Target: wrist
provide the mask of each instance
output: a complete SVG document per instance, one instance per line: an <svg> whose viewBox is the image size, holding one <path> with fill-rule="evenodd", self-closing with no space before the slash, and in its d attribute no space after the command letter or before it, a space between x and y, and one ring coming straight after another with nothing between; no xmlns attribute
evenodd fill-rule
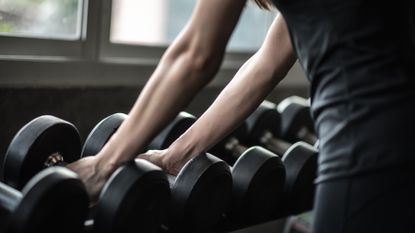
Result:
<svg viewBox="0 0 415 233"><path fill-rule="evenodd" d="M202 150L201 152L197 146L195 145L198 145L184 134L171 144L167 150L167 155L163 158L163 162L170 161L174 161L179 162L184 164L185 163L194 157L202 152Z"/></svg>
<svg viewBox="0 0 415 233"><path fill-rule="evenodd" d="M105 179L105 180L109 178L115 170L119 168L120 166L119 164L114 162L114 161L109 160L105 157L101 156L96 156L95 159L96 159L95 168L95 173Z"/></svg>
<svg viewBox="0 0 415 233"><path fill-rule="evenodd" d="M119 148L109 145L111 144L110 140L95 157L96 159L96 172L106 178L109 178L113 172L127 162L122 160L123 159L122 152L119 151Z"/></svg>

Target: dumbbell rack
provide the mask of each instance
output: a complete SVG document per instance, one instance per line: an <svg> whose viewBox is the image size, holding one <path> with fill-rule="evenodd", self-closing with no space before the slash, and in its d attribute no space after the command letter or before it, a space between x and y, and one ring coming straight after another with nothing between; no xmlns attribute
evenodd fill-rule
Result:
<svg viewBox="0 0 415 233"><path fill-rule="evenodd" d="M278 219L252 226L241 229L235 230L236 231L226 232L227 233L259 233L257 232L266 233L283 233L284 229L287 220L288 219L284 218L282 219ZM215 233L219 233L219 232L215 232ZM221 233L225 233L223 232L221 232Z"/></svg>
<svg viewBox="0 0 415 233"><path fill-rule="evenodd" d="M68 148L72 149L77 148L74 152L66 153L58 153L59 155L63 154L67 154L74 155L79 154L81 144L80 141L80 137L76 128L70 123L55 117L51 116L42 116L28 123L32 128L26 126L21 129L26 131L30 129L30 135L33 135L28 140L27 137L17 137L17 141L21 140L26 141L29 141L29 143L26 142L28 149L23 151L23 155L16 153L16 156L12 157L10 152L15 150L8 150L6 154L6 158L21 157L28 161L31 161L30 158L36 158L36 162L39 162L39 168L33 169L32 170L41 170L45 163L42 162L52 156L47 153L34 153L33 151L37 152L38 151L42 152L45 151L54 151L57 149L47 147L47 150L42 147L44 145L59 145L59 152L64 150L67 146L66 145L67 141L73 141ZM175 221L176 219L169 220L169 226L170 230L164 229L160 229L160 222L153 224L152 229L157 231L157 227L161 231L158 233L172 233L177 230L187 228L189 229L189 231L197 233L201 229L211 229L213 230L207 233L246 233L255 232L272 233L286 232L284 229L288 222L286 218L273 219L265 222L259 223L257 222L265 219L254 215L242 218L238 218L232 219L233 216L244 213L257 213L260 217L260 214L266 212L264 211L246 211L239 209L232 213L231 212L227 213L229 218L228 219L224 218L212 229L212 227L215 222L210 222L210 224L208 220L206 225L200 224L207 219L202 215L198 214L201 209L206 210L210 208L201 207L196 209L195 215L191 214L192 217L188 217L183 221ZM103 223L112 221L112 219L119 219L113 216L120 216L118 213L106 218L109 221L100 221L96 220L94 226L95 230L100 231L104 231L110 229L103 224L102 229L99 229L100 224L97 223L103 222ZM170 138L171 131L168 126L167 134L162 133L160 134L163 140L160 140L162 145L157 146L157 148L162 148L166 147L164 142ZM94 145L98 145L102 147L110 136L110 135L105 134L105 138L100 132L100 139L104 139L104 143L98 143L94 136ZM113 229L120 229L123 227L127 229L134 229L135 224L131 221L132 224L128 224L118 225ZM222 162L224 167L226 167L225 171L229 171L225 174L229 174L229 181L233 180L232 179L228 167L223 161L211 155L208 156L214 157L215 161ZM216 216L220 218L220 214L223 213L224 209L212 208L215 212L211 212L218 215ZM21 151L22 144L25 145L24 143L12 143L16 141L14 138L11 145L19 145L17 151ZM136 173L134 169L138 168L137 164L133 164L131 172L128 174L142 174L140 173ZM108 131L111 135L116 127L112 123L111 127L107 127L109 131ZM32 174L25 174L28 172L24 173L27 179L21 178L22 182L27 180L34 175ZM203 216L196 221L191 222L189 219L192 219L193 216ZM275 206L268 202L262 203L261 202L257 205L252 205L256 207L260 206L262 204L266 204L269 206ZM282 211L288 211L287 214L289 214L288 208L284 206L280 206ZM228 200L228 198L222 198L228 194L224 193L223 192L219 199ZM124 195L119 195L119 191L116 196L121 197L122 200L129 200L128 198L124 198ZM269 200L266 198L256 197L255 200ZM82 228L82 219L78 222L80 223L78 229ZM200 177L200 175L190 175L186 177ZM38 154L41 154L42 156L46 156L46 159L40 158ZM10 177L19 177L19 176L11 173ZM33 150L33 145L38 146L37 150ZM23 135L27 135L19 131L18 136ZM68 140L67 135L72 135L71 140ZM199 164L198 170L206 171L206 169L201 169ZM56 130L57 126L61 126L60 131ZM209 155L208 154L205 156L199 156L196 158L203 158ZM220 208L227 206L224 204L219 205ZM96 154L97 152L90 152L87 154ZM277 174L278 178L286 176L281 176L281 174ZM173 226L178 222L182 222L177 226ZM173 133L173 135L179 135L182 133ZM155 199L160 203L160 197ZM123 220L127 218L125 216L121 215ZM107 118L99 123L100 126ZM21 161L20 165L22 166L26 163L22 162ZM291 177L297 177L300 175L293 175ZM168 188L167 182L164 182L166 187ZM147 168L142 168L146 171L150 169ZM130 214L130 216L138 216L134 214ZM122 209L117 207L116 210L120 210ZM271 158L277 158L279 157L273 156ZM215 169L215 174L219 174ZM224 188L219 188L219 190L224 190ZM194 228L192 223L196 223ZM46 134L45 132L50 132L50 134ZM157 171L161 172L159 167ZM232 189L229 188L229 194ZM95 132L97 127L92 131ZM33 131L39 132L34 134ZM166 202L165 205L160 206L165 206L168 204ZM111 230L105 232L113 232ZM40 141L41 138L45 141ZM272 195L273 198L277 195ZM206 202L198 202L201 203L208 203ZM206 215L211 217L211 214ZM43 135L41 136L39 140L39 135ZM66 136L64 138L60 138L60 137ZM77 158L69 160L72 161ZM13 162L15 160L9 159ZM118 174L125 174L120 172ZM212 190L210 188L205 190ZM246 208L249 210L251 210L251 208ZM187 114L185 119L188 118ZM287 216L285 215L278 215L281 216ZM55 139L59 138L59 141ZM58 143L64 143L61 145ZM86 142L85 145L89 145ZM98 151L101 149L98 147ZM29 151L33 153L31 155ZM282 187L278 190L282 190ZM115 190L121 190L120 188ZM130 190L129 188L124 190ZM110 204L110 201L106 202ZM217 201L212 203L218 203ZM190 203L196 203L195 201ZM138 213L141 211L137 211L137 215ZM269 217L271 215L265 215ZM194 121L193 117L191 120ZM90 137L89 135L87 141ZM195 159L191 161L196 161ZM19 171L21 169L16 169ZM230 187L231 185L225 187ZM254 210L257 208L252 208ZM175 216L174 214L170 216ZM128 223L129 221L124 221ZM141 229L146 229L142 227ZM74 230L75 232L79 230ZM31 171L29 168L28 171ZM131 180L131 178L127 180ZM271 180L275 180L274 178ZM17 181L14 183L18 183ZM136 195L132 195L135 197ZM246 225L251 224L253 225Z"/></svg>
<svg viewBox="0 0 415 233"><path fill-rule="evenodd" d="M286 233L286 224L288 220L287 218L280 218L278 219L272 220L254 225L245 227L240 229L228 231L220 230L213 230L206 233L259 233L257 232L264 233ZM169 231L161 231L158 233L169 233Z"/></svg>
<svg viewBox="0 0 415 233"><path fill-rule="evenodd" d="M287 218L280 218L282 219L278 219L248 227L232 231L212 231L207 233L259 233L257 232L266 233L285 233L285 226L287 222Z"/></svg>

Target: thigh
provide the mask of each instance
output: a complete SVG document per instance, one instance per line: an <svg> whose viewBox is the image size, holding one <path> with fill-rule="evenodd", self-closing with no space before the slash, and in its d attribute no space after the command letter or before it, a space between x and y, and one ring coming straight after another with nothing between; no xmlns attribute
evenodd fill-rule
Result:
<svg viewBox="0 0 415 233"><path fill-rule="evenodd" d="M385 232L403 233L415 231L414 223L415 217L415 170L412 165L406 165L395 168L361 175L354 177L322 183L317 185L315 205L314 208L315 216L313 226L313 233L368 233L372 232L381 233Z"/></svg>

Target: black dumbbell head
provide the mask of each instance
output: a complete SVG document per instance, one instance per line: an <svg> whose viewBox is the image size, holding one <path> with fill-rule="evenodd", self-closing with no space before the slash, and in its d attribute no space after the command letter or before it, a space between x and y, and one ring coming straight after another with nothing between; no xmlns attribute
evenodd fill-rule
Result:
<svg viewBox="0 0 415 233"><path fill-rule="evenodd" d="M96 232L106 233L119 232L127 233L136 231L147 233L157 232L162 222L167 215L170 199L170 190L169 183L165 174L160 168L147 161L141 159L137 159L116 170L104 187L95 209L94 228Z"/></svg>
<svg viewBox="0 0 415 233"><path fill-rule="evenodd" d="M148 233L157 232L168 211L170 196L170 190L169 183L165 174L160 168L147 161L141 159L137 159L117 169L112 175L103 188L97 204L94 209L95 214L93 228L95 232L100 232L104 233L108 232L137 232L137 230ZM83 153L84 156L93 155L97 154L104 146L126 118L128 116L119 112L104 119L96 125L89 135L84 146Z"/></svg>
<svg viewBox="0 0 415 233"><path fill-rule="evenodd" d="M281 137L289 141L294 142L298 141L296 134L304 127L311 132L314 132L313 120L312 120L310 112L310 108L306 99L300 98L302 97L293 96L288 98L287 98L281 102L278 106L278 110L281 115Z"/></svg>
<svg viewBox="0 0 415 233"><path fill-rule="evenodd" d="M24 188L22 192L23 198L11 218L9 232L18 233L36 233L41 232L45 233L62 232L67 233L82 232L84 220L87 214L88 202L88 196L82 182L77 178L76 174L62 167L53 167L43 170L32 178Z"/></svg>
<svg viewBox="0 0 415 233"><path fill-rule="evenodd" d="M74 125L68 122L53 116L46 115L36 118L27 124L15 135L6 152L3 165L3 180L10 186L20 189L38 172L45 168L45 163L52 154L58 155L62 156L65 162L69 163L79 159L79 155L81 150L81 141L78 131Z"/></svg>
<svg viewBox="0 0 415 233"><path fill-rule="evenodd" d="M261 145L260 140L266 130L271 133L275 136L280 136L280 129L281 119L280 114L277 110L277 106L273 103L268 101L264 101L246 120L248 129L249 144L254 145Z"/></svg>
<svg viewBox="0 0 415 233"><path fill-rule="evenodd" d="M261 147L255 146L244 152L234 165L232 169L233 181L233 198L231 202L231 208L228 217L234 222L238 222L244 224L253 224L270 219L272 214L280 203L282 199L285 180L285 169L280 158L273 153Z"/></svg>
<svg viewBox="0 0 415 233"><path fill-rule="evenodd" d="M174 231L187 232L204 232L209 229L211 229L217 224L227 208L230 200L232 188L232 177L229 167L226 163L214 156L209 154L203 154L195 157L186 164L176 178L172 188L172 196L171 209L168 226Z"/></svg>
<svg viewBox="0 0 415 233"><path fill-rule="evenodd" d="M102 148L116 131L122 123L128 116L123 113L115 113L105 118L98 123L92 130L85 141L84 145L82 149L81 157L96 155Z"/></svg>
<svg viewBox="0 0 415 233"><path fill-rule="evenodd" d="M286 178L284 194L286 201L286 214L297 214L311 209L313 204L315 187L314 182L317 172L317 165L318 151L312 146L303 142L297 142L291 146L283 156L283 160L286 170Z"/></svg>
<svg viewBox="0 0 415 233"><path fill-rule="evenodd" d="M148 149L152 150L154 149L158 150L167 148L168 147L193 124L196 120L195 116L185 112L180 112L170 124L152 140L148 146Z"/></svg>

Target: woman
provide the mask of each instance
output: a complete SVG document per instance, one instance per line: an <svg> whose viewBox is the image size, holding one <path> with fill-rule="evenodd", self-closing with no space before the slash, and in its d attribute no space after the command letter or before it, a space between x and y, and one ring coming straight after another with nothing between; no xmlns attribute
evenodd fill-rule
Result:
<svg viewBox="0 0 415 233"><path fill-rule="evenodd" d="M320 152L313 231L317 233L356 232L410 232L415 207L413 181L415 181L415 173L412 168L415 158L410 146L415 137L415 85L413 68L415 63L414 3L410 0L399 0L392 3L381 0L275 0L275 4L281 13L272 24L262 46L242 67L209 108L192 127L167 149L162 151L151 151L139 156L158 165L173 175L191 158L208 149L234 128L256 108L266 96L283 78L297 57L311 83L312 114L320 140ZM86 184L91 195L96 195L110 174L122 164L130 160L181 110L185 107L199 90L210 81L218 69L231 33L235 27L245 4L245 0L199 0L188 24L166 52L132 109L127 120L98 155L84 159L70 165L80 176ZM261 7L266 8L271 4L263 0L256 0Z"/></svg>

